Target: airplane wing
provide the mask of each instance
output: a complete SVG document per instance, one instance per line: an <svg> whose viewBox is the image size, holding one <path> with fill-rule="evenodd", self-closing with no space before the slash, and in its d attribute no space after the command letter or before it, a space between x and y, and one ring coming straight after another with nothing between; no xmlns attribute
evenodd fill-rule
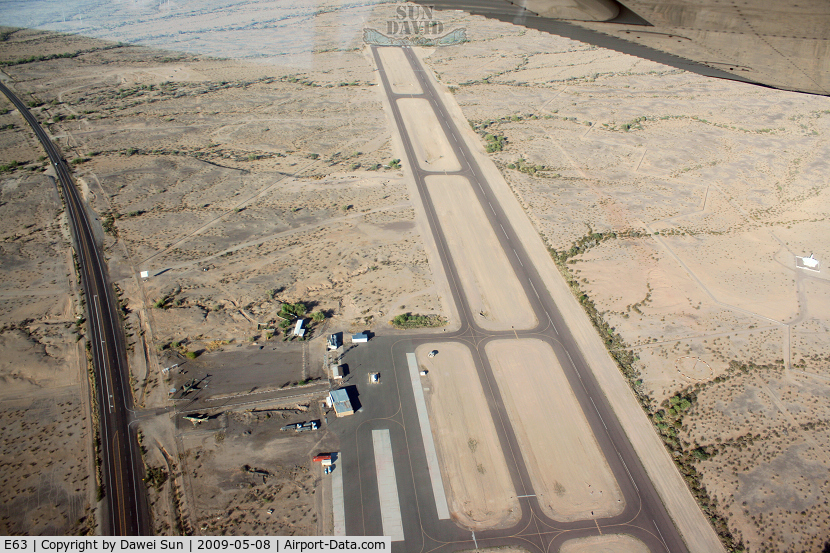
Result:
<svg viewBox="0 0 830 553"><path fill-rule="evenodd" d="M706 76L730 79L782 89L830 96L830 3L826 0L800 0L796 3L765 0L722 1L712 0L514 0L417 0L420 4L432 6L437 10L459 10L554 34L639 57Z"/></svg>

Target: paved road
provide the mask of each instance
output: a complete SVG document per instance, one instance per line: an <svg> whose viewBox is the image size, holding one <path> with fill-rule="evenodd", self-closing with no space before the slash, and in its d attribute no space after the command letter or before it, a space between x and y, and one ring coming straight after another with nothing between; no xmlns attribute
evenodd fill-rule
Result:
<svg viewBox="0 0 830 553"><path fill-rule="evenodd" d="M497 233L503 251L516 253L508 256L539 321L538 327L524 331L492 332L477 327L464 295L460 291L461 282L423 179L431 173L420 170L396 103L397 98L425 98L430 102L448 138L461 136L411 48L403 48L424 92L421 95L395 95L391 89L376 47L372 50L410 164L444 270L450 280L454 303L462 321L460 330L442 335L430 334L401 338L377 337L369 344L350 351L345 359L354 370L362 411L354 416L338 420L331 428L342 437L346 526L348 535L379 534L381 526L370 430L389 427L396 452L395 462L406 540L392 544L395 551L455 550L486 546L519 545L541 553L555 552L566 539L610 533L629 533L646 543L652 552L667 551L679 553L687 549L582 355L564 320L464 141L448 139L464 169L454 173L468 178L493 228L505 230ZM523 512L520 522L510 529L477 532L475 536L450 521L438 521L405 355L420 344L438 340L460 341L473 349L477 370L484 389L516 491ZM615 517L566 523L548 518L540 510L522 454L483 347L493 339L531 337L545 341L552 346L623 494L627 508ZM381 384L369 385L364 376L371 370L381 370Z"/></svg>
<svg viewBox="0 0 830 553"><path fill-rule="evenodd" d="M100 445L106 512L102 520L102 533L110 535L147 535L149 527L142 465L135 433L130 427L132 396L128 387L128 376L123 333L115 299L108 277L105 263L94 237L85 209L64 160L39 123L21 100L0 82L0 88L30 125L47 154L57 174L68 216L81 275L85 304L89 343L93 360L99 418Z"/></svg>

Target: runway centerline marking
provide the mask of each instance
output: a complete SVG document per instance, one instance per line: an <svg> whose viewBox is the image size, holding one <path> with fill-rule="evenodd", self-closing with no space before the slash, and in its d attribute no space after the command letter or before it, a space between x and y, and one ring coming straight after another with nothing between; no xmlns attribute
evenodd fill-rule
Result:
<svg viewBox="0 0 830 553"><path fill-rule="evenodd" d="M607 431L608 430L601 415L598 410L594 401L591 397L588 398L592 400L591 401L602 423L606 430Z"/></svg>
<svg viewBox="0 0 830 553"><path fill-rule="evenodd" d="M550 323L557 335L559 335L558 331L555 326L555 325L552 321L552 319L548 312L546 311L545 311Z"/></svg>
<svg viewBox="0 0 830 553"><path fill-rule="evenodd" d="M618 450L618 456L627 472L629 477L637 492L639 492L639 490L625 462Z"/></svg>
<svg viewBox="0 0 830 553"><path fill-rule="evenodd" d="M535 287L530 279L528 279L529 282L537 298L537 299L541 299ZM518 254L516 254L517 256L518 259ZM515 254L515 249L514 252Z"/></svg>
<svg viewBox="0 0 830 553"><path fill-rule="evenodd" d="M517 259L522 267L524 267L524 266L515 249L513 249L514 253L515 254ZM538 293L537 296L538 298Z"/></svg>
<svg viewBox="0 0 830 553"><path fill-rule="evenodd" d="M661 532L660 532L659 528L654 520L652 521L657 531L660 536L661 540L666 548L667 551L671 551L670 550L663 537Z"/></svg>

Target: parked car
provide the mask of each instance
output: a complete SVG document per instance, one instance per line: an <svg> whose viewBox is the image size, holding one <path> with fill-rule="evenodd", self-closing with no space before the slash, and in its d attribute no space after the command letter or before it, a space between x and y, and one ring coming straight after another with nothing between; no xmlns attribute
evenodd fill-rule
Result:
<svg viewBox="0 0 830 553"><path fill-rule="evenodd" d="M432 358L439 353L438 352L437 350L432 350L428 355L428 357Z"/></svg>

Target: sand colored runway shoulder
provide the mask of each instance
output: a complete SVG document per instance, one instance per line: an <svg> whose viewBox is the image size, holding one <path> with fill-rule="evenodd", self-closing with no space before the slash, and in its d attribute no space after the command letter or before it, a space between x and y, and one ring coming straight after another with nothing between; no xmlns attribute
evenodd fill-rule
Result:
<svg viewBox="0 0 830 553"><path fill-rule="evenodd" d="M546 515L557 520L569 521L612 516L621 513L625 504L620 490L550 345L535 339L506 340L489 342L485 348L526 463L534 489L542 509Z"/></svg>
<svg viewBox="0 0 830 553"><path fill-rule="evenodd" d="M599 536L594 536L583 538L578 538L566 541L559 550L559 553L649 553L648 547L641 541L631 536L624 534L607 534Z"/></svg>
<svg viewBox="0 0 830 553"><path fill-rule="evenodd" d="M478 325L489 330L529 329L536 325L537 321L526 295L515 274L501 245L467 179L460 176L428 176L425 180L428 191L432 200L452 258L457 268L463 290Z"/></svg>
<svg viewBox="0 0 830 553"><path fill-rule="evenodd" d="M420 346L416 350L419 365L429 371L422 379L451 514L455 521L472 530L510 527L520 519L521 511L484 393L477 374L470 349L461 343L434 343ZM430 359L427 354L434 349L440 353Z"/></svg>
<svg viewBox="0 0 830 553"><path fill-rule="evenodd" d="M398 94L422 94L422 89L409 62L404 53L400 48L379 48L378 53L380 57L391 87L393 93Z"/></svg>
<svg viewBox="0 0 830 553"><path fill-rule="evenodd" d="M453 172L461 170L461 164L453 151L450 143L429 101L425 99L417 98L415 99L401 99L397 100L407 133L412 144L419 165L424 171L445 172Z"/></svg>

